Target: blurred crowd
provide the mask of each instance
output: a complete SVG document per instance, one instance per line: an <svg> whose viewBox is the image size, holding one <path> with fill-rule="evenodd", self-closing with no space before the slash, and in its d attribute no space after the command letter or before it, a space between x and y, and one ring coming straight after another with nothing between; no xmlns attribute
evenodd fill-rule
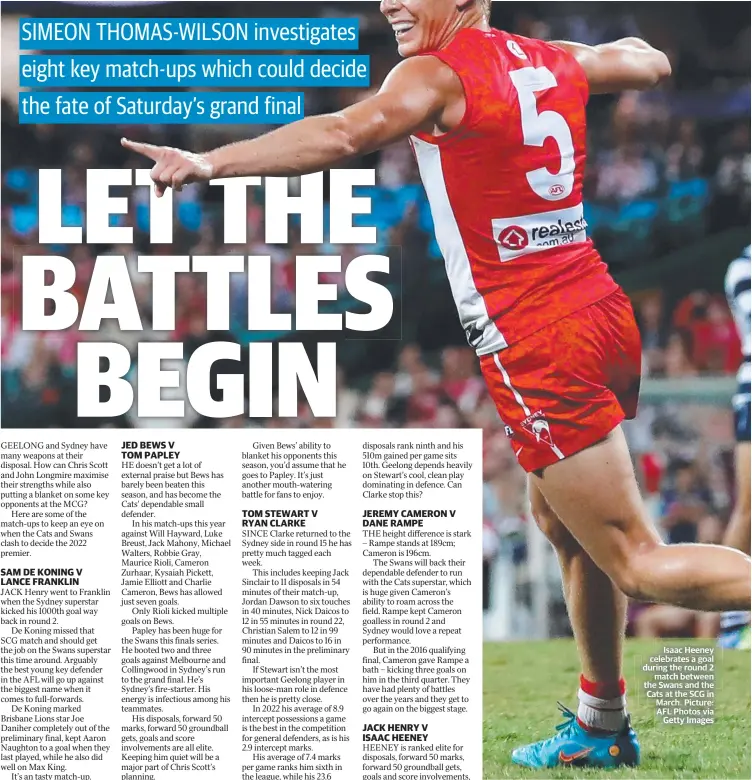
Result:
<svg viewBox="0 0 752 780"><path fill-rule="evenodd" d="M660 291L643 293L635 303L635 307L642 336L646 375L673 378L695 377L704 374L734 374L741 363L741 342L724 295L720 292L712 293L705 290L696 290L680 300L671 313L664 312L663 297Z"/></svg>
<svg viewBox="0 0 752 780"><path fill-rule="evenodd" d="M495 3L495 23L514 32L551 39L571 39L593 44L627 35L643 35L669 53L674 69L673 82L656 94L592 99L590 112L589 161L586 176L587 218L597 245L612 268L651 263L668 251L686 248L701 237L750 224L749 9L738 19L712 13L712 3L694 3L676 19L676 4L606 4L619 10L580 10L583 4ZM501 540L511 541L514 563L525 563L526 485L469 348L460 345L462 336L448 296L429 214L408 143L400 143L355 164L377 170L377 187L372 193L381 249L399 246L404 260L407 340L369 364L341 362L336 420L315 419L303 403L297 419L264 421L239 418L220 422L218 426L481 428L484 432L484 544L488 563L499 554ZM38 244L36 217L40 197L34 172L40 168L63 169L63 218L76 225L86 204L86 168L144 166L118 145L120 135L201 150L266 128L192 127L85 127L19 126L12 97L4 91L2 110L3 160L2 195L2 376L3 426L77 428L75 362L77 344L84 336L75 330L36 334L20 330L20 257L51 252ZM731 413L723 407L669 404L644 406L630 430L639 476L653 514L667 539L717 541L733 498ZM132 266L138 253L271 255L273 263L274 312L294 309L294 258L301 254L341 254L344 268L350 259L375 247L306 247L293 239L289 247L267 246L263 239L263 196L258 188L248 192L248 245L223 247L217 188L192 187L175 196L176 233L174 246L152 248L148 243L147 192L142 187L123 194L131 199L129 214L120 223L134 227L134 247L60 246L54 251L73 259L78 273L73 293L83 302L97 254L123 254ZM716 274L716 285L688 291L672 275L662 289L630 290L643 337L645 376L679 379L735 373L740 360L740 343ZM242 324L246 301L242 279L233 284L231 334L206 333L204 276L178 276L177 331L169 337L184 342L186 357L211 338L248 340ZM394 44L374 10L363 12L363 50L372 55L372 82L377 85L395 61ZM132 273L145 333L122 333L111 323L96 339L118 341L135 350L136 341L166 337L150 330L151 299L148 282ZM365 96L355 89L309 91L305 98L308 113L338 109ZM146 423L130 417L101 424L135 427ZM634 625L637 633L658 630L644 617ZM341 14L343 5L320 4L323 15ZM426 308L428 299L446 302L432 312ZM724 265L733 258L712 258L708 262ZM208 425L194 417L187 424Z"/></svg>

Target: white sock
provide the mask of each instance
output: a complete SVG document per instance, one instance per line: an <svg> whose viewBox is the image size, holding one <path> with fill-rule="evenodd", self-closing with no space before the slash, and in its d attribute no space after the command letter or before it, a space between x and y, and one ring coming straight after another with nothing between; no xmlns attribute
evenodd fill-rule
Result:
<svg viewBox="0 0 752 780"><path fill-rule="evenodd" d="M611 699L604 699L593 696L587 693L580 688L578 692L578 698L579 702L577 714L578 720L587 727L604 731L617 732L621 730L626 720L626 695L621 695Z"/></svg>

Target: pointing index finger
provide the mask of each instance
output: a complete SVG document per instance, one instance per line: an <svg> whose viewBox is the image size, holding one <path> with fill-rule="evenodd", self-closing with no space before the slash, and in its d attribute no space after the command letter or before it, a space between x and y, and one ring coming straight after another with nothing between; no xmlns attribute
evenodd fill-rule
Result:
<svg viewBox="0 0 752 780"><path fill-rule="evenodd" d="M121 146L143 155L154 161L158 161L163 151L163 147L161 147L146 143L133 141L126 138L121 138Z"/></svg>

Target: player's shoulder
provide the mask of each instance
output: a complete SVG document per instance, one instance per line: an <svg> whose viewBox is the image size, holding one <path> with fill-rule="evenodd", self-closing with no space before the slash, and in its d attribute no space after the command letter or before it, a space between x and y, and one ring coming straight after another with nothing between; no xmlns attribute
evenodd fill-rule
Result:
<svg viewBox="0 0 752 780"><path fill-rule="evenodd" d="M579 90L585 105L589 99L589 88L587 76L582 66L572 52L558 43L516 35L507 34L506 45L510 52L517 57L519 67L527 66L542 67L554 74L558 84L567 84Z"/></svg>
<svg viewBox="0 0 752 780"><path fill-rule="evenodd" d="M396 65L389 73L383 83L382 90L397 89L407 85L414 87L418 85L445 93L450 93L462 87L455 70L443 59L433 52L406 58Z"/></svg>
<svg viewBox="0 0 752 780"><path fill-rule="evenodd" d="M540 39L499 31L502 37L502 42L511 53L521 58L529 58L533 56L537 59L542 58L549 60L557 60L568 61L573 58L570 53L555 43Z"/></svg>

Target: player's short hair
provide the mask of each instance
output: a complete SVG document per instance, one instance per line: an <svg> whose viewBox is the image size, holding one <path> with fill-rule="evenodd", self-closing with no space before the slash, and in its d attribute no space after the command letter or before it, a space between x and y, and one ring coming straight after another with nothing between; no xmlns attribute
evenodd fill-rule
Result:
<svg viewBox="0 0 752 780"><path fill-rule="evenodd" d="M488 19L491 15L491 10L492 0L478 0L479 4L484 15Z"/></svg>

